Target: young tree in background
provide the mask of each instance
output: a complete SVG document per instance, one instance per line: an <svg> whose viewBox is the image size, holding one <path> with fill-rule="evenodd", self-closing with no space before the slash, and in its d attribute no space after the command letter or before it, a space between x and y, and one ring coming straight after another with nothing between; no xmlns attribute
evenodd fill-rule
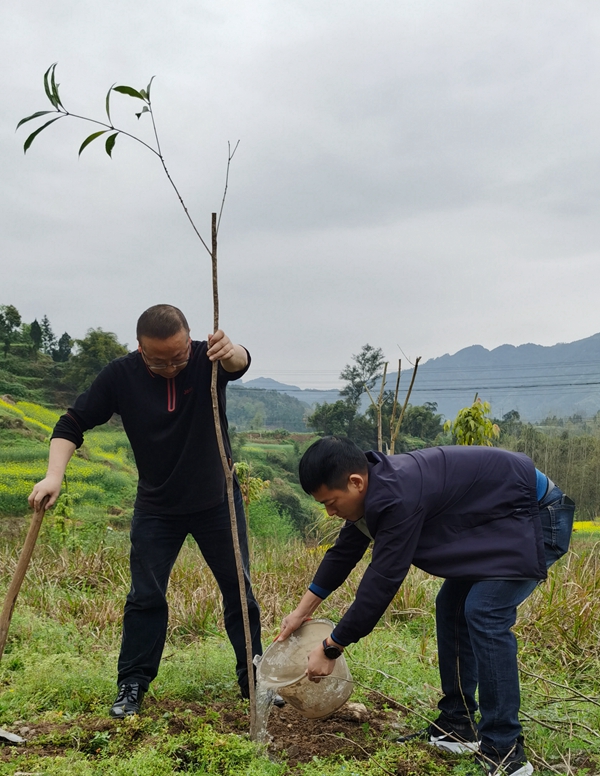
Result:
<svg viewBox="0 0 600 776"><path fill-rule="evenodd" d="M488 416L491 410L490 404L481 400L476 394L473 404L469 407L464 408L459 411L454 421L447 420L444 425L444 431L451 431L457 444L462 445L472 445L493 446L493 440L498 438L500 434L500 429Z"/></svg>
<svg viewBox="0 0 600 776"><path fill-rule="evenodd" d="M377 449L382 453L385 445L388 454L394 454L394 447L408 404L420 358L416 359L410 385L404 403L400 406L398 398L401 365L399 361L395 392L385 390L387 367L382 349L366 344L358 354L352 356L355 363L346 365L340 375L340 379L347 381L340 393L344 398L332 403L317 404L313 412L306 420L307 425L324 435L341 435L349 437L362 449ZM359 413L361 396L365 393L369 396L370 406L364 414ZM380 381L379 393L376 400L370 391Z"/></svg>
<svg viewBox="0 0 600 776"><path fill-rule="evenodd" d="M369 418L359 413L361 396L369 391L381 377L384 364L384 356L381 348L375 348L367 343L361 349L359 353L351 356L355 363L346 365L339 376L346 383L339 393L344 398L331 404L317 404L314 412L307 420L307 424L326 435L333 434L342 434L347 436L364 449L373 448L377 443L377 432Z"/></svg>
<svg viewBox="0 0 600 776"><path fill-rule="evenodd" d="M71 358L67 370L66 378L79 390L85 390L102 369L106 365L113 360L127 354L127 348L119 343L115 334L111 332L105 332L101 328L95 329L91 328L84 339L75 341L78 348L77 354Z"/></svg>
<svg viewBox="0 0 600 776"><path fill-rule="evenodd" d="M64 362L68 361L72 351L73 341L67 332L64 332L59 339L57 346L52 352L52 357L55 362Z"/></svg>
<svg viewBox="0 0 600 776"><path fill-rule="evenodd" d="M443 432L442 415L436 413L437 407L437 403L433 402L426 402L422 405L408 405L403 421L403 433L415 437L422 439L428 442L433 442L439 434Z"/></svg>
<svg viewBox="0 0 600 776"><path fill-rule="evenodd" d="M339 400L333 403L316 404L313 413L307 417L306 423L320 433L324 435L340 435L347 436L363 449L372 449L376 443L376 428L372 421L366 416L358 414L357 409L346 400Z"/></svg>
<svg viewBox="0 0 600 776"><path fill-rule="evenodd" d="M42 330L36 318L30 325L29 334L30 338L33 344L33 348L34 358L37 359L37 355L42 346Z"/></svg>
<svg viewBox="0 0 600 776"><path fill-rule="evenodd" d="M340 379L346 382L340 393L352 407L358 410L362 395L368 390L372 389L376 383L382 376L385 360L382 348L375 348L366 343L358 354L353 355L354 365L349 364L345 366L340 375Z"/></svg>
<svg viewBox="0 0 600 776"><path fill-rule="evenodd" d="M44 315L41 322L41 349L44 354L51 356L54 349L56 348L57 342L47 315Z"/></svg>
<svg viewBox="0 0 600 776"><path fill-rule="evenodd" d="M9 352L11 343L16 337L17 332L21 323L21 316L17 309L12 305L2 305L0 308L0 336L4 344L4 355L6 359Z"/></svg>

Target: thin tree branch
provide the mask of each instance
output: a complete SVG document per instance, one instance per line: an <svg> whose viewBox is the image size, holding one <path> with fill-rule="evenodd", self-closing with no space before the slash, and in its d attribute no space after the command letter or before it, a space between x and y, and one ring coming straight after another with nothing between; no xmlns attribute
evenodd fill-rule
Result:
<svg viewBox="0 0 600 776"><path fill-rule="evenodd" d="M565 776L564 768L557 768L553 766L549 763L539 754L533 749L531 745L527 745L531 755L531 758L536 765L541 765L545 768L554 773L561 774L561 776ZM569 769L566 774L573 774L573 770L568 763L565 763ZM563 760L564 763L564 757Z"/></svg>
<svg viewBox="0 0 600 776"><path fill-rule="evenodd" d="M393 441L394 445L400 430L401 425L412 391L421 357L420 356L416 359L408 391L399 417L396 426L394 430Z"/></svg>
<svg viewBox="0 0 600 776"><path fill-rule="evenodd" d="M383 453L383 436L382 423L384 392L386 381L388 362L385 362L377 406L377 421L378 443L378 451Z"/></svg>
<svg viewBox="0 0 600 776"><path fill-rule="evenodd" d="M401 358L398 361L398 369L391 415L390 418L390 454L393 455L395 447L395 438L393 438L393 432L398 404L398 397L401 374Z"/></svg>
<svg viewBox="0 0 600 776"><path fill-rule="evenodd" d="M211 250L201 235L194 222L181 195L170 174L163 156L161 150L160 142L157 129L151 104L150 98L148 96L148 106L157 146L157 154L160 160L167 178L172 186L188 220L197 236L208 253L212 256Z"/></svg>
<svg viewBox="0 0 600 776"><path fill-rule="evenodd" d="M177 196L188 220L197 236L206 250L211 256L211 251L207 244L202 237L195 224L174 182L171 177L166 165L163 157L160 154L159 157L165 173Z"/></svg>
<svg viewBox="0 0 600 776"><path fill-rule="evenodd" d="M218 234L222 215L228 188L229 175L231 162L239 145L240 140L238 140L232 152L230 143L228 140L228 158L226 170L225 184L223 194L221 206L218 217L216 229Z"/></svg>
<svg viewBox="0 0 600 776"><path fill-rule="evenodd" d="M125 136L139 143L149 150L160 159L162 165L165 173L178 198L187 218L200 241L210 256L211 250L201 235L194 222L184 202L180 193L169 172L164 159L160 150L160 144L150 100L147 101L158 149L156 149L138 137L124 130L119 129L115 126L101 121L65 111L56 111L57 113L101 126ZM231 154L229 162L234 155Z"/></svg>
<svg viewBox="0 0 600 776"><path fill-rule="evenodd" d="M367 393L371 403L374 408L377 408L377 404L373 398L369 388L368 387L365 382L364 386L365 390Z"/></svg>
<svg viewBox="0 0 600 776"><path fill-rule="evenodd" d="M388 366L388 362L384 362L384 368L382 377L380 390L378 400L378 406L382 406L383 402L384 391L386 383L387 370Z"/></svg>
<svg viewBox="0 0 600 776"><path fill-rule="evenodd" d="M63 116L67 117L67 116L98 125L125 136L139 143L156 155L160 157L160 153L150 145L138 137L124 130L118 128L112 124L108 124L104 122L94 119L65 111L55 111Z"/></svg>
<svg viewBox="0 0 600 776"><path fill-rule="evenodd" d="M397 346L407 361L411 366L414 366L413 362L411 362L409 358L408 358L399 344L397 344Z"/></svg>

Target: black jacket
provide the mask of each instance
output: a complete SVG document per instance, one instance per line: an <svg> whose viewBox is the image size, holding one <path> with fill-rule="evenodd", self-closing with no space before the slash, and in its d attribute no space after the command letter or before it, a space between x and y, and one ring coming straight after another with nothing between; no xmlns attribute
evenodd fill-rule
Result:
<svg viewBox="0 0 600 776"><path fill-rule="evenodd" d="M80 447L85 431L108 421L114 412L120 415L135 456L139 477L136 508L155 514L188 514L212 507L222 502L225 496L225 480L217 445L210 392L212 365L207 356L207 342L193 340L189 364L173 378L166 378L149 370L139 352L134 352L113 361L103 369L87 391L78 397L68 412L59 419L51 437L68 439ZM218 365L218 384L219 411L227 455L231 457L225 411L227 382L243 377L251 361L248 356L248 366L239 372L229 373Z"/></svg>

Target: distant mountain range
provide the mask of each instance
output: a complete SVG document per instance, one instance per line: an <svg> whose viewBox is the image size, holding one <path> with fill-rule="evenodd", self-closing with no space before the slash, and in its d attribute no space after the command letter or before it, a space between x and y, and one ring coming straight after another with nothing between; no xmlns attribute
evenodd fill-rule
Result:
<svg viewBox="0 0 600 776"><path fill-rule="evenodd" d="M437 403L438 411L447 418L453 418L459 409L472 403L476 392L483 399L491 403L493 416L500 418L511 410L517 410L524 421L538 421L550 416L567 417L575 414L590 417L600 410L600 332L590 337L570 343L560 343L550 347L531 344L517 346L503 345L492 350L476 345L465 348L452 355L446 354L423 363L419 367L411 399L411 404ZM339 398L339 391L304 389L262 377L244 383L244 387L273 390L290 395L311 406L317 403L334 402ZM403 398L413 371L406 369L401 376L400 394ZM387 388L394 389L397 372L388 374Z"/></svg>
<svg viewBox="0 0 600 776"><path fill-rule="evenodd" d="M277 381L271 378L260 377L243 383L243 388L250 388L266 390L274 390L292 396L305 403L309 407L313 407L317 403L334 403L340 396L338 389L323 390L315 389L302 389L297 386L285 384Z"/></svg>

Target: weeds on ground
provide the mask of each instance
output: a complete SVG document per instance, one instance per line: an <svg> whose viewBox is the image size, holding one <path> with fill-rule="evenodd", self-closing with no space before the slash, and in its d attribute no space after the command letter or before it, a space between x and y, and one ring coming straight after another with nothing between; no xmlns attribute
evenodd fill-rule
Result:
<svg viewBox="0 0 600 776"><path fill-rule="evenodd" d="M0 747L0 774L22 772L96 774L216 773L295 774L304 776L390 773L400 776L448 773L467 776L470 758L443 758L426 746L417 744L408 748L374 740L368 754L346 759L328 758L288 767L285 762L271 763L245 738L245 717L235 682L233 652L223 636L221 602L211 575L191 542L185 545L174 570L170 590L171 617L169 635L159 676L152 686L144 714L119 726L105 715L113 697L123 602L128 588L128 544L126 532L115 530L85 547L58 546L50 541L39 543L18 601L5 654L0 664L0 726L17 730L24 725L38 731L26 753ZM591 538L577 534L573 551L553 568L550 576L521 608L516 630L519 639L523 694L522 715L529 755L538 774L600 772L600 582L597 546ZM397 731L417 730L434 717L439 696L433 606L439 582L413 570L381 623L370 636L348 650L347 657L356 684L353 699L372 706L374 696L394 710ZM324 552L295 541L286 544L259 542L253 548L253 580L262 607L266 643L276 634L282 618L302 595ZM336 620L349 604L368 558L316 614ZM0 574L9 584L19 544L7 539L0 553Z"/></svg>

